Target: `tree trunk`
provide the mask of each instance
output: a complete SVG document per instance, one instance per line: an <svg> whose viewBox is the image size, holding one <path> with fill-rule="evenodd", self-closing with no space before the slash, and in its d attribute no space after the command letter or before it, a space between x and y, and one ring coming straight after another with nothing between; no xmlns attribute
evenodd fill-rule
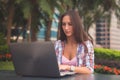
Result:
<svg viewBox="0 0 120 80"><path fill-rule="evenodd" d="M36 32L33 28L31 31L32 35L31 33L31 38L32 42L37 40Z"/></svg>
<svg viewBox="0 0 120 80"><path fill-rule="evenodd" d="M31 42L31 15L30 15L27 22L27 41L30 42Z"/></svg>
<svg viewBox="0 0 120 80"><path fill-rule="evenodd" d="M50 41L50 39L51 27L52 20L49 20L48 25L46 28L45 35L45 41Z"/></svg>
<svg viewBox="0 0 120 80"><path fill-rule="evenodd" d="M14 4L12 2L14 1L11 1L11 5L10 3L8 14L9 13L7 21L7 42L8 46L10 43L11 33L11 29L13 20L14 12Z"/></svg>
<svg viewBox="0 0 120 80"><path fill-rule="evenodd" d="M32 41L36 41L37 39L37 35L36 34L38 30L37 31L38 22L39 18L38 20L39 16L38 18L39 13L38 15L39 12L38 7L39 6L34 3L34 5L31 13L32 15L31 14L32 19L31 24L32 22L31 27L31 39Z"/></svg>
<svg viewBox="0 0 120 80"><path fill-rule="evenodd" d="M17 42L21 33L23 33L24 29L22 27L22 29L17 36L17 39L16 37L15 42Z"/></svg>

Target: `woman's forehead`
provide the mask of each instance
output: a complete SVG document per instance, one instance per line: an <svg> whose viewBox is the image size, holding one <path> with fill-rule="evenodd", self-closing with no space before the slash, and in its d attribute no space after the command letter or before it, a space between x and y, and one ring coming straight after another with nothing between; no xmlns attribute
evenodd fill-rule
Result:
<svg viewBox="0 0 120 80"><path fill-rule="evenodd" d="M68 15L67 15L62 18L62 22L65 21L71 21L71 17Z"/></svg>

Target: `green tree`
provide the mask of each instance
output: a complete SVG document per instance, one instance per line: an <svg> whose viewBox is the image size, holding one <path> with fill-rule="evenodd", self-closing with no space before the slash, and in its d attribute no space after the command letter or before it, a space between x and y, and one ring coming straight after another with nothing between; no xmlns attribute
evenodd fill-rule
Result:
<svg viewBox="0 0 120 80"><path fill-rule="evenodd" d="M72 0L73 2L73 8L77 8L83 20L84 28L90 37L92 38L89 34L88 32L93 22L94 24L96 21L104 16L105 17L106 16L110 16L111 11L114 10L118 16L119 13L120 15L120 8L119 4L120 6L120 1L118 2L115 1L117 0Z"/></svg>
<svg viewBox="0 0 120 80"><path fill-rule="evenodd" d="M13 20L15 7L14 6L14 0L8 0L7 5L8 10L7 23L7 42L8 46L10 43L11 31L12 24Z"/></svg>
<svg viewBox="0 0 120 80"><path fill-rule="evenodd" d="M47 19L45 19L46 24L47 22L46 29L46 34L45 32L46 36L45 34L45 40L48 41L50 40L51 24L53 19L53 15L55 7L62 13L70 7L72 6L72 4L70 0L42 0L39 4L43 11L45 11L46 15L48 15Z"/></svg>
<svg viewBox="0 0 120 80"><path fill-rule="evenodd" d="M45 15L47 15L47 19L45 18L43 18L46 23L47 23L46 26L46 33L45 40L50 40L50 36L51 24L53 18L54 8L57 7L62 13L64 9L62 8L60 3L61 3L60 1L64 2L64 0L49 0L51 1L47 0L16 0L17 4L22 5L22 9L23 9L24 16L27 20L28 21L27 23L27 27L28 31L31 31L31 34L28 35L28 41L31 41L31 37L33 42L34 41L36 40L36 34L38 29L37 28L38 25L40 20L41 15L39 14L42 12L44 12Z"/></svg>
<svg viewBox="0 0 120 80"><path fill-rule="evenodd" d="M4 3L5 4L4 8L6 13L6 15L2 15L3 19L5 17L7 21L3 21L6 23L7 35L7 44L9 45L11 41L11 27L14 26L16 27L21 26L24 28L25 22L27 25L27 30L30 31L30 34L28 34L28 41L31 42L31 38L33 42L34 41L36 40L36 34L38 29L37 27L39 24L41 16L42 18L46 23L46 36L45 40L50 40L50 36L51 24L53 18L54 8L57 7L61 13L65 11L68 7L68 5L70 6L71 4L69 0L50 0L51 1L47 0L1 0L0 3ZM43 16L45 15L40 15L41 12L44 12L47 17ZM20 34L17 37L16 42L18 38ZM3 10L0 11L3 12ZM27 22L25 21L26 19L27 21ZM69 4L68 2L69 1Z"/></svg>
<svg viewBox="0 0 120 80"><path fill-rule="evenodd" d="M4 2L0 1L0 32L4 34L4 36L6 32L5 23L6 19L5 18L6 15L5 4Z"/></svg>

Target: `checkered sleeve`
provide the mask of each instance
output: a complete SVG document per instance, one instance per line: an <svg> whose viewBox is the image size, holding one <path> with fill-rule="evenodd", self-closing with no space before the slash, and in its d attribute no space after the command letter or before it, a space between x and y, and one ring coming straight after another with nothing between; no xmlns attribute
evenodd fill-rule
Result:
<svg viewBox="0 0 120 80"><path fill-rule="evenodd" d="M87 68L89 68L93 73L94 71L94 49L92 44L89 40L88 42L87 40L86 45L88 49L88 53L86 53L86 57L85 60L86 64L85 64Z"/></svg>
<svg viewBox="0 0 120 80"><path fill-rule="evenodd" d="M61 61L62 49L61 41L59 40L54 42L56 43L54 44L55 48L56 55L58 62L58 64L61 64Z"/></svg>

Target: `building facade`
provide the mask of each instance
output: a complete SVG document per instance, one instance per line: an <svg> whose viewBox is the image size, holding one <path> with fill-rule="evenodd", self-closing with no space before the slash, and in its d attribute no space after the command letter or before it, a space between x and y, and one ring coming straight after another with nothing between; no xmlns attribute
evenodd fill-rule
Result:
<svg viewBox="0 0 120 80"><path fill-rule="evenodd" d="M116 17L114 11L111 13L110 20L110 22L108 18L102 18L96 22L96 45L99 45L104 48L108 48L113 49L120 50L120 33L119 35L120 29L120 19Z"/></svg>

